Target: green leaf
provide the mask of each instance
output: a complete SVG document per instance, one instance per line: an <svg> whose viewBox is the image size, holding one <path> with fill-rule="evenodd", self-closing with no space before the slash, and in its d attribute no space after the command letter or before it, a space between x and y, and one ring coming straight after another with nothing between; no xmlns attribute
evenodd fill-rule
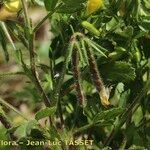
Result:
<svg viewBox="0 0 150 150"><path fill-rule="evenodd" d="M117 61L113 63L112 62L109 64L104 66L103 70L103 74L107 75L107 78L112 81L117 82L129 82L135 79L136 75L135 72L135 68L133 68L131 64L126 62L121 61Z"/></svg>
<svg viewBox="0 0 150 150"><path fill-rule="evenodd" d="M123 37L127 38L131 38L133 35L133 30L134 30L132 26L129 26L125 27L122 31L120 28L115 31L116 34L118 34Z"/></svg>
<svg viewBox="0 0 150 150"><path fill-rule="evenodd" d="M46 82L44 84L44 89L51 90L53 90L53 81L51 75L47 74L45 74L45 78Z"/></svg>
<svg viewBox="0 0 150 150"><path fill-rule="evenodd" d="M103 122L105 119L105 121L109 121L115 118L123 112L125 110L122 108L112 108L112 109L104 111L103 111L99 113L94 117L93 122L96 123Z"/></svg>
<svg viewBox="0 0 150 150"><path fill-rule="evenodd" d="M76 5L77 6L80 4L85 2L87 0L73 0L75 1L71 0L61 0L66 4L72 6Z"/></svg>
<svg viewBox="0 0 150 150"><path fill-rule="evenodd" d="M52 11L55 7L58 1L59 0L44 0L45 7L47 11Z"/></svg>
<svg viewBox="0 0 150 150"><path fill-rule="evenodd" d="M68 13L66 14L74 13L78 11L79 11L85 7L81 4L77 4L79 5L71 5L73 6L67 5L63 5L59 8L57 12L62 13Z"/></svg>
<svg viewBox="0 0 150 150"><path fill-rule="evenodd" d="M107 51L108 50L104 48L93 41L87 38L84 38L85 42L90 45L93 49L94 51L98 52L99 56L101 56L99 55L103 56L107 58L106 54L105 54Z"/></svg>
<svg viewBox="0 0 150 150"><path fill-rule="evenodd" d="M119 104L118 103L119 107L121 107L125 108L127 104L128 99L129 101L130 95L130 91L131 93L130 89L122 93L120 97Z"/></svg>
<svg viewBox="0 0 150 150"><path fill-rule="evenodd" d="M44 0L31 0L40 6L42 6L43 8L44 4Z"/></svg>
<svg viewBox="0 0 150 150"><path fill-rule="evenodd" d="M76 42L75 45L78 51L80 60L82 67L85 67L87 63L86 58L85 60L85 55L83 54L83 50L80 46L80 43Z"/></svg>
<svg viewBox="0 0 150 150"><path fill-rule="evenodd" d="M56 139L61 140L61 136L57 130L55 126L51 126L49 129L49 134L52 135L54 135L49 137L50 139L50 140L54 141Z"/></svg>
<svg viewBox="0 0 150 150"><path fill-rule="evenodd" d="M66 53L65 64L64 64L67 69L68 69L68 65L71 59L72 53L74 47L74 43L72 42L70 43L69 43Z"/></svg>
<svg viewBox="0 0 150 150"><path fill-rule="evenodd" d="M38 123L37 120L32 120L28 121L28 122L26 126L26 133L29 134L30 134L30 133L32 129L33 128L38 127Z"/></svg>
<svg viewBox="0 0 150 150"><path fill-rule="evenodd" d="M15 132L15 135L17 135L17 137L22 138L30 134L32 129L36 127L38 127L38 123L37 120L29 120L31 121L26 121L21 124L21 125L14 127L9 130L9 133L11 133Z"/></svg>
<svg viewBox="0 0 150 150"><path fill-rule="evenodd" d="M103 148L101 149L103 150L112 150L112 148L107 146ZM97 150L99 150L98 148Z"/></svg>
<svg viewBox="0 0 150 150"><path fill-rule="evenodd" d="M122 93L124 90L124 84L122 83L118 83L118 84L115 89L113 97L110 99L111 104L114 106L118 106L119 101L120 103L120 98Z"/></svg>
<svg viewBox="0 0 150 150"><path fill-rule="evenodd" d="M106 25L106 30L109 31L115 30L119 25L120 27L120 23L119 20L113 17Z"/></svg>
<svg viewBox="0 0 150 150"><path fill-rule="evenodd" d="M5 114L2 108L2 106L0 106L0 115L4 116Z"/></svg>
<svg viewBox="0 0 150 150"><path fill-rule="evenodd" d="M35 118L36 120L40 120L41 119L49 116L54 115L55 111L56 111L56 107L52 107L50 108L46 107L48 108L43 109L36 113Z"/></svg>
<svg viewBox="0 0 150 150"><path fill-rule="evenodd" d="M15 135L17 135L17 137L21 138L26 136L26 127L28 123L29 122L24 122L19 126L18 127L15 131Z"/></svg>
<svg viewBox="0 0 150 150"><path fill-rule="evenodd" d="M143 147L136 145L132 145L132 146L127 149L130 150L149 150L147 149L144 147Z"/></svg>
<svg viewBox="0 0 150 150"><path fill-rule="evenodd" d="M149 11L150 7L150 1L148 0L143 0L144 5Z"/></svg>
<svg viewBox="0 0 150 150"><path fill-rule="evenodd" d="M150 16L143 16L141 20L141 22L139 22L139 26L142 31L149 32L150 30Z"/></svg>
<svg viewBox="0 0 150 150"><path fill-rule="evenodd" d="M113 61L118 60L126 56L127 54L126 48L125 50L123 47L115 47L115 51L111 53L109 53L108 57Z"/></svg>

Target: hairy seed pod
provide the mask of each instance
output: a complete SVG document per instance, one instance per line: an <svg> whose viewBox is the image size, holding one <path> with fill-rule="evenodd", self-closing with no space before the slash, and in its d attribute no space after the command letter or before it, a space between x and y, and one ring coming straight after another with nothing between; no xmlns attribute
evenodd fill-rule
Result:
<svg viewBox="0 0 150 150"><path fill-rule="evenodd" d="M87 53L88 57L89 65L91 76L91 77L96 88L98 93L99 93L99 94L101 101L102 105L106 107L111 104L109 102L109 100L108 102L109 97L108 93L104 85L101 77L100 76L97 65L96 61L92 52L91 47L88 47L87 49Z"/></svg>
<svg viewBox="0 0 150 150"><path fill-rule="evenodd" d="M81 85L81 81L79 67L79 59L78 52L75 45L73 46L75 46L73 50L72 57L72 66L73 74L76 86L76 90L78 101L79 99L79 103L81 106L85 106L85 96Z"/></svg>

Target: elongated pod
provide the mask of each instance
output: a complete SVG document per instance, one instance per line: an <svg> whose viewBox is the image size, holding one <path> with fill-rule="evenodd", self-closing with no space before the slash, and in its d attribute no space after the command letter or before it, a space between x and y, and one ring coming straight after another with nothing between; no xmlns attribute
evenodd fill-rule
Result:
<svg viewBox="0 0 150 150"><path fill-rule="evenodd" d="M98 93L99 93L99 94L101 101L102 105L106 107L111 104L109 102L109 100L108 102L109 96L108 91L106 89L103 82L101 76L100 78L100 73L99 73L96 61L94 55L93 56L91 45L90 47L89 43L87 43L87 53L88 57L89 65L91 76L91 77L96 88Z"/></svg>
<svg viewBox="0 0 150 150"><path fill-rule="evenodd" d="M85 98L85 97L81 84L81 80L79 66L79 59L78 50L76 45L75 43L72 55L72 69L75 82L76 86L76 90L78 101L79 99L79 103L81 106L85 106L86 105L85 101L86 103Z"/></svg>

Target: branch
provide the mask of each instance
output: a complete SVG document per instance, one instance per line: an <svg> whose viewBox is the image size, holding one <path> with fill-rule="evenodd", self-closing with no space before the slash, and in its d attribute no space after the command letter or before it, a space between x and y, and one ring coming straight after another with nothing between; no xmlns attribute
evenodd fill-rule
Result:
<svg viewBox="0 0 150 150"><path fill-rule="evenodd" d="M7 117L2 109L0 107L0 121L7 130L11 129L12 127L11 123ZM10 139L14 141L18 139L17 138L12 132L9 132L10 138Z"/></svg>
<svg viewBox="0 0 150 150"><path fill-rule="evenodd" d="M26 120L28 120L28 118L23 114L21 113L23 112L21 112L15 108L15 107L8 103L4 100L1 98L0 99L0 103L6 107L10 109L18 114Z"/></svg>
<svg viewBox="0 0 150 150"><path fill-rule="evenodd" d="M11 44L14 50L16 51L17 50L16 46L15 46L13 41L6 26L4 22L0 22L0 24L8 40Z"/></svg>
<svg viewBox="0 0 150 150"><path fill-rule="evenodd" d="M57 11L59 9L57 8L61 8L59 7L63 4L62 3L58 5L53 11L48 13L36 26L33 30L34 33L38 30L47 19L53 15L53 13Z"/></svg>
<svg viewBox="0 0 150 150"><path fill-rule="evenodd" d="M30 59L30 63L31 69L33 76L34 82L36 86L36 87L42 96L45 104L48 108L50 106L50 102L49 99L46 94L41 85L41 82L38 76L38 74L36 68L35 59L35 55L34 40L34 33L32 33L31 35L30 33L29 41L29 45Z"/></svg>
<svg viewBox="0 0 150 150"><path fill-rule="evenodd" d="M29 29L31 28L30 23L29 15L28 15L27 2L26 0L21 0L22 4L25 17L25 21L26 25Z"/></svg>
<svg viewBox="0 0 150 150"><path fill-rule="evenodd" d="M118 131L126 121L128 118L128 117L132 111L134 107L145 95L148 91L150 86L150 79L146 84L141 91L133 101L127 109L122 115L119 122L113 129L108 138L105 140L104 145L104 146L109 145L109 144L112 140Z"/></svg>

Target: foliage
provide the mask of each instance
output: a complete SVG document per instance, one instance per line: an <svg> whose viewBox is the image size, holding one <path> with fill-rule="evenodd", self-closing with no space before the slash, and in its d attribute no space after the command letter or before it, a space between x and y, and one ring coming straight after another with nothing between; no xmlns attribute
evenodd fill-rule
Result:
<svg viewBox="0 0 150 150"><path fill-rule="evenodd" d="M150 6L148 0L105 0L102 7L91 14L86 13L87 0L39 0L31 1L31 5L43 7L47 11L47 15L36 25L32 25L32 21L29 18L25 2L26 1L22 0L23 8L19 15L24 15L24 25L14 20L6 20L0 23L0 40L4 55L7 62L13 57L20 68L19 72L13 72L9 73L5 72L0 74L0 80L8 76L21 75L26 76L28 81L22 92L12 91L12 94L19 103L19 99L23 99L28 105L34 115L34 119L31 119L0 98L0 103L4 106L1 108L0 119L5 128L0 128L2 132L0 139L10 139L18 142L17 147L23 150L30 149L44 149L43 145L26 146L27 140L34 141L42 141L46 142L50 141L61 142L61 144L50 145L51 149L93 149L97 150L102 149L150 149L150 136L149 132L150 126L149 103L150 93L150 58L149 60L150 25L149 21L150 17ZM51 26L51 30L53 37L49 42L48 46L43 48L46 52L46 56L41 64L42 56L38 50L38 43L35 38L35 34L47 18ZM23 118L21 124L14 124L8 119L12 119L11 115L6 117L5 110L6 106L11 112L13 111ZM86 140L93 140L93 144L87 146L80 141L77 145L74 142L81 139ZM14 146L4 146L0 144L1 148L10 149ZM39 108L35 113L34 109L38 107ZM12 52L10 56L9 48ZM44 44L43 40L40 44ZM17 45L21 42L21 46ZM12 38L16 41L15 43Z"/></svg>

